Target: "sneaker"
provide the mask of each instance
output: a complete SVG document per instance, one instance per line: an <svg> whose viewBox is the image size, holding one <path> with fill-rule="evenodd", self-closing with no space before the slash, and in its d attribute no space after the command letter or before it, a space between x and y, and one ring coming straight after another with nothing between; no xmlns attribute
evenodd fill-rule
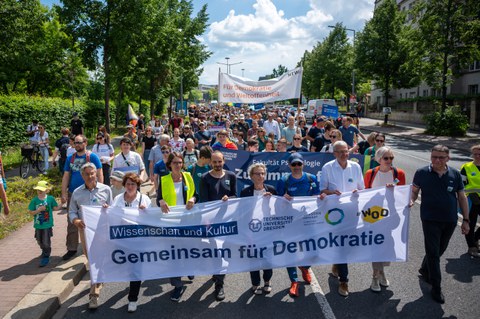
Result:
<svg viewBox="0 0 480 319"><path fill-rule="evenodd" d="M62 259L66 261L67 260L71 259L72 257L76 255L77 251L76 250L74 251L68 250L67 253L62 256Z"/></svg>
<svg viewBox="0 0 480 319"><path fill-rule="evenodd" d="M178 302L180 299L185 289L185 287L183 286L179 287L175 287L171 294L171 298L170 296L171 301Z"/></svg>
<svg viewBox="0 0 480 319"><path fill-rule="evenodd" d="M98 307L98 296L90 296L88 307L90 309L97 309Z"/></svg>
<svg viewBox="0 0 480 319"><path fill-rule="evenodd" d="M265 294L269 294L272 290L272 288L270 282L265 282L263 289L263 290Z"/></svg>
<svg viewBox="0 0 480 319"><path fill-rule="evenodd" d="M469 247L468 250L468 254L473 257L478 258L480 257L479 251L477 247Z"/></svg>
<svg viewBox="0 0 480 319"><path fill-rule="evenodd" d="M381 290L380 284L380 280L379 279L374 277L373 279L372 277L372 282L370 288L372 291L376 292L380 292Z"/></svg>
<svg viewBox="0 0 480 319"><path fill-rule="evenodd" d="M342 296L347 297L349 294L348 287L348 283L346 282L339 282L338 293Z"/></svg>
<svg viewBox="0 0 480 319"><path fill-rule="evenodd" d="M432 288L431 293L432 298L436 301L441 304L443 304L445 303L445 299L443 294L441 290L441 289L437 288L439 289Z"/></svg>
<svg viewBox="0 0 480 319"><path fill-rule="evenodd" d="M385 287L389 287L390 284L388 279L386 277L384 272L382 271L380 274L379 282L381 286Z"/></svg>
<svg viewBox="0 0 480 319"><path fill-rule="evenodd" d="M132 301L128 303L128 312L131 313L135 312L137 309L137 303L136 301Z"/></svg>
<svg viewBox="0 0 480 319"><path fill-rule="evenodd" d="M217 301L221 301L225 299L225 295L223 287L219 285L215 287L215 297Z"/></svg>
<svg viewBox="0 0 480 319"><path fill-rule="evenodd" d="M259 286L255 286L255 285L251 287L251 291L256 295L261 295L263 292L262 288Z"/></svg>
<svg viewBox="0 0 480 319"><path fill-rule="evenodd" d="M49 257L42 257L42 259L41 259L39 267L45 267L49 262Z"/></svg>
<svg viewBox="0 0 480 319"><path fill-rule="evenodd" d="M339 274L338 276L338 268L336 264L332 265L331 271L331 275L336 278L338 278Z"/></svg>
<svg viewBox="0 0 480 319"><path fill-rule="evenodd" d="M311 276L309 272L309 269L305 267L299 267L299 268L301 271L303 280L304 280L306 284L310 284L311 282Z"/></svg>
<svg viewBox="0 0 480 319"><path fill-rule="evenodd" d="M289 295L292 297L297 297L299 296L298 283L299 282L292 282L291 285L289 292Z"/></svg>
<svg viewBox="0 0 480 319"><path fill-rule="evenodd" d="M188 276L189 281L190 280L194 280L195 276Z"/></svg>

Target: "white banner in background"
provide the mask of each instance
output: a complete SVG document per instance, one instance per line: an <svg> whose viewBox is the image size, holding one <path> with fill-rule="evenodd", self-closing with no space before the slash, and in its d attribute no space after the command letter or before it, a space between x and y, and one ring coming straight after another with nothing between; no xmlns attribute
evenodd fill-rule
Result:
<svg viewBox="0 0 480 319"><path fill-rule="evenodd" d="M229 102L236 103L255 104L286 100L300 97L303 69L299 67L284 74L277 78L259 81L255 81L229 74L221 73L219 80L219 103L225 103Z"/></svg>
<svg viewBox="0 0 480 319"><path fill-rule="evenodd" d="M381 261L407 261L407 245L410 186L398 186L393 188L381 188L329 196L322 201L313 197L296 197L290 202L282 197L254 197L231 199L225 202L217 201L198 204L190 211L185 211L183 206L174 206L169 214L162 214L158 208L141 211L129 208L103 208L86 206L82 207L86 228L86 235L92 282L117 282L192 275L224 274L290 266L341 263Z"/></svg>

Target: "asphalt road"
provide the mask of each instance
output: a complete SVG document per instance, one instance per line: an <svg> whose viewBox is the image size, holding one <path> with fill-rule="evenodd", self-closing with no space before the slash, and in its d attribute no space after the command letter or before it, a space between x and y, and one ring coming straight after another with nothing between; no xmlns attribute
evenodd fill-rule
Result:
<svg viewBox="0 0 480 319"><path fill-rule="evenodd" d="M225 288L226 298L224 302L216 302L213 295L213 286L209 277L198 277L191 281L185 279L187 288L180 303L170 302L169 295L172 288L167 280L156 280L143 283L137 313L131 314L127 313L127 305L128 283L111 283L105 285L100 298L101 307L93 313L87 309L89 284L87 276L74 290L67 301L59 310L54 318L124 318L141 317L172 318L362 318L477 318L480 314L480 304L478 300L480 293L480 259L472 259L466 254L467 248L459 227L455 232L448 248L441 260L441 266L443 277L442 285L446 300L445 304L441 305L433 301L430 296L430 286L421 280L417 272L423 256L423 237L419 215L419 205L415 205L411 211L409 234L409 260L404 263L394 263L385 270L391 285L379 293L372 293L369 288L371 280L371 264L353 264L349 265L350 277L350 295L346 299L337 294L337 280L329 276L330 265L321 265L312 267L314 277L319 284L301 285L301 297L294 299L288 296L289 280L285 269L274 269L273 290L270 295L254 296L250 291L250 279L247 273L227 275ZM416 169L429 163L429 145L388 136L387 143L395 149L395 165L406 170L408 184L411 180ZM450 165L457 168L463 163L469 160L468 154L452 151Z"/></svg>

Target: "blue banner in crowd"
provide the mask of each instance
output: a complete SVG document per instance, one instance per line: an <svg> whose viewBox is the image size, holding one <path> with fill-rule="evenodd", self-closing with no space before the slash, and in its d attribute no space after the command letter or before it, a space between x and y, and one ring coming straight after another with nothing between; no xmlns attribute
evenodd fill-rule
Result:
<svg viewBox="0 0 480 319"><path fill-rule="evenodd" d="M222 150L225 158L225 167L236 174L237 178L237 190L238 195L242 189L252 184L248 174L248 168L251 164L261 162L267 166L267 170L266 183L276 187L279 180L285 175L290 173L291 171L288 165L288 159L291 153L285 152L263 152L253 153L246 151ZM304 171L315 175L319 182L321 177L321 170L324 164L334 159L333 153L305 152L301 152L305 162ZM364 163L364 155L350 154L350 160L357 162L363 169Z"/></svg>

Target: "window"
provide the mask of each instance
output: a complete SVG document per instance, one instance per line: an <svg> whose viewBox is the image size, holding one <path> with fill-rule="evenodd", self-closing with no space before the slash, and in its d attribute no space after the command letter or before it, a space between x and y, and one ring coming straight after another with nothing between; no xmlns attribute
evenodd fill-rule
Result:
<svg viewBox="0 0 480 319"><path fill-rule="evenodd" d="M478 86L479 88L478 84L474 84L476 85L469 85L468 88L468 94L473 94L471 95L477 94L479 93Z"/></svg>
<svg viewBox="0 0 480 319"><path fill-rule="evenodd" d="M402 99L403 95L402 97L402 93L401 92L399 98Z"/></svg>
<svg viewBox="0 0 480 319"><path fill-rule="evenodd" d="M408 97L412 98L415 98L416 96L416 92L412 91L414 92L410 92L410 96Z"/></svg>
<svg viewBox="0 0 480 319"><path fill-rule="evenodd" d="M472 71L480 70L480 61L475 61L471 64L470 65L469 70Z"/></svg>
<svg viewBox="0 0 480 319"><path fill-rule="evenodd" d="M426 97L428 96L428 91L429 90L425 89L423 91L423 96Z"/></svg>

